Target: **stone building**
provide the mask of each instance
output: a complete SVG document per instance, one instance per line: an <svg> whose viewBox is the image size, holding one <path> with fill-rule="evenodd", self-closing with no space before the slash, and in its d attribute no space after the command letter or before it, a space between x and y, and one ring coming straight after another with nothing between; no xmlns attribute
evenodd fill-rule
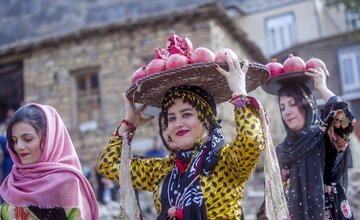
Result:
<svg viewBox="0 0 360 220"><path fill-rule="evenodd" d="M32 102L42 103L51 105L59 111L71 135L80 158L91 167L95 167L98 159L111 133L124 115L122 95L130 85L130 77L134 71L154 58L153 47L165 47L166 40L171 31L190 38L195 48L201 46L206 47L214 51L224 47L232 48L237 54L240 59L246 58L253 62L265 63L266 59L261 52L232 21L218 4L212 3L206 3L194 7L177 9L161 13L152 14L145 16L122 20L108 24L80 28L70 32L44 36L11 44L6 44L0 48L0 88L2 100L16 106ZM153 122L137 132L133 145L134 154L141 154L152 145L152 138L157 135L157 123ZM219 110L224 126L224 133L230 139L234 133L232 124L233 108L229 102L221 105ZM257 89L254 93L263 100L267 99L261 89ZM11 102L16 93L15 104Z"/></svg>
<svg viewBox="0 0 360 220"><path fill-rule="evenodd" d="M80 158L93 168L109 136L124 114L122 95L129 85L131 74L138 68L153 59L153 47L165 47L165 42L171 31L191 39L195 47L203 46L215 51L220 48L227 47L234 49L240 59L246 58L253 62L267 63L274 54L281 60L291 51L303 56L324 56L325 60L330 59L331 54L326 52L336 42L341 42L344 35L334 38L334 31L345 31L334 29L345 16L340 13L335 23L329 22L333 9L317 10L318 15L312 13L313 1L291 0L207 1L175 0L171 1L153 0L151 5L144 0L79 0L75 3L69 0L59 1L35 0L30 1L12 0L0 10L0 25L2 29L0 36L0 123L4 118L6 107L17 107L25 103L36 102L52 105L58 110L69 130ZM243 201L246 219L255 219L255 213L263 199L262 172L256 172L250 181ZM269 48L268 29L283 18L289 19L291 24L298 34L297 41L292 41L290 45L285 42L280 48ZM270 116L270 122L274 143L279 143L284 136L284 130L279 115L276 98L257 89L253 93L264 105ZM153 122L137 132L133 148L134 154L141 154L153 145L152 138L157 135L157 123ZM231 138L234 134L231 124L232 107L226 102L220 107L219 112L225 126L224 133ZM350 205L358 205L359 192L355 190L360 183L359 175L354 173L354 195ZM341 93L340 74L336 79L330 82L330 87ZM318 33L316 23L319 17L324 29ZM330 62L329 67L337 68L337 64ZM258 171L263 170L260 163ZM228 9L223 9L221 3ZM337 57L331 57L335 62Z"/></svg>
<svg viewBox="0 0 360 220"><path fill-rule="evenodd" d="M191 10L185 10L181 9L170 13L159 14L131 20L127 20L92 28L85 28L63 35L54 36L26 44L4 47L1 51L1 61L4 72L13 65L18 64L19 82L23 76L23 82L16 86L4 83L13 80L3 75L1 90L12 91L23 91L23 99L18 98L18 104L33 102L45 103L54 106L61 114L71 134L80 156L86 161L95 162L107 139L123 115L123 104L121 94L129 87L131 74L138 68L154 58L153 47L164 47L168 36L172 30L191 39L195 47L204 46L215 51L223 47L233 48L240 58L246 58L252 61L264 62L265 58L260 51L234 24L226 15L222 9L215 4L207 4ZM137 135L142 138L155 136L153 123ZM12 100L11 96L4 95L5 99Z"/></svg>

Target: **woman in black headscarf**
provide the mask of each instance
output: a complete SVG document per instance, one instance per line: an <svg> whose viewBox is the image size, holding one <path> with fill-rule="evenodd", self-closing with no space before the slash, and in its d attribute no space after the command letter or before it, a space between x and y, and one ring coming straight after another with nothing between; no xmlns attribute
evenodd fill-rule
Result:
<svg viewBox="0 0 360 220"><path fill-rule="evenodd" d="M348 105L327 88L325 73L320 69L312 69L304 74L314 79L314 87L320 94L326 103L319 112L314 96L308 87L302 84L294 83L283 85L278 92L281 115L287 134L284 140L276 149L281 171L284 189L288 204L291 219L307 220L308 219L353 219L353 217L345 195L345 181L347 174L347 169L351 162L350 148L348 148L349 136L353 129L355 122L353 115L349 110Z"/></svg>

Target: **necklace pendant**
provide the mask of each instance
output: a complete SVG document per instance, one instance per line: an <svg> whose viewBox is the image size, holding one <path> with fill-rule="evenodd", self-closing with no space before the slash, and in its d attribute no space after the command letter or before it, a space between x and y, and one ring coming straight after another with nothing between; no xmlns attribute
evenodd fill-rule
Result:
<svg viewBox="0 0 360 220"><path fill-rule="evenodd" d="M169 208L167 214L168 212L168 216L171 218L174 218L176 215L176 210L177 210L175 206L173 206Z"/></svg>

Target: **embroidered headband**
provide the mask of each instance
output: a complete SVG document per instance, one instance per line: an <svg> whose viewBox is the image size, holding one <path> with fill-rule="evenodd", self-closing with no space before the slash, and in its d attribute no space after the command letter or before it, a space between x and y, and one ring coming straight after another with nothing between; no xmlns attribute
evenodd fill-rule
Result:
<svg viewBox="0 0 360 220"><path fill-rule="evenodd" d="M215 101L211 95L207 92L199 87L195 86L183 86L179 87L173 88L166 93L162 103L162 110L166 116L169 108L174 104L174 100L178 98L182 99L196 109L200 120L203 122L205 127L207 127L214 124L217 120L216 116L217 114ZM165 119L165 123L167 126L167 117Z"/></svg>

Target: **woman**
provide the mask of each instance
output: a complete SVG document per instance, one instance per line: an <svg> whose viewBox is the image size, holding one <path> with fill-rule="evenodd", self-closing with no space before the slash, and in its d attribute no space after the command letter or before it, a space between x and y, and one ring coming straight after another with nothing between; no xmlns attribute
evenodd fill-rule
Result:
<svg viewBox="0 0 360 220"><path fill-rule="evenodd" d="M11 171L13 164L13 162L10 156L9 152L7 148L6 133L6 128L9 121L14 112L14 109L10 108L9 108L7 112L6 117L4 121L4 126L5 126L3 131L1 131L0 137L0 141L1 149L3 154L3 158L1 168L2 168L2 172L1 183Z"/></svg>
<svg viewBox="0 0 360 220"><path fill-rule="evenodd" d="M326 77L324 71L320 69L310 69L309 72L304 72L307 77L311 77L314 81L314 87L319 93L326 103L321 109L321 113L319 116L318 107L315 99L309 88L305 84L291 83L282 86L278 92L281 115L287 134L284 141L277 148L277 154L280 165L285 193L288 203L291 219L353 219L352 214L346 199L342 178L347 176L348 159L351 157L348 146L350 132L352 132L355 121L353 116L349 110L347 105L326 86ZM266 86L271 86L272 82L270 79Z"/></svg>
<svg viewBox="0 0 360 220"><path fill-rule="evenodd" d="M11 172L0 187L0 193L5 202L1 208L1 219L20 219L24 220L31 219L98 219L98 210L95 196L89 183L83 175L80 163L74 147L69 135L63 122L56 110L50 106L37 104L28 104L18 109L14 114L10 120L7 129L7 139L10 155L14 162L14 166Z"/></svg>
<svg viewBox="0 0 360 220"><path fill-rule="evenodd" d="M167 142L172 152L169 157L148 159L133 158L131 162L132 182L135 188L153 192L153 197L159 219L241 219L243 214L241 208L244 186L255 167L265 144L264 125L260 115L259 104L253 97L248 96L245 87L245 75L249 65L247 60L241 69L238 60L233 60L227 55L228 72L219 67L214 67L227 78L228 85L233 94L231 102L234 106L237 136L231 143L226 144L221 132L220 122L217 118L217 112L215 100L208 92L197 86L181 86L170 89L162 100L162 110L165 126L162 135L165 143ZM108 178L118 181L119 175L119 154L125 132L129 131L134 132L136 128L146 123L149 119L142 119L140 113L134 110L133 104L125 96L126 112L125 118L115 131L104 150L98 165L98 172Z"/></svg>

